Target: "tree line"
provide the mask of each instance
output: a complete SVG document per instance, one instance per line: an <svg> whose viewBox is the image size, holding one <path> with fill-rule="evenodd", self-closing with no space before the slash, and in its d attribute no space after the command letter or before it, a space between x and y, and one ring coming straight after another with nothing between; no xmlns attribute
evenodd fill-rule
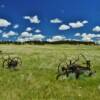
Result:
<svg viewBox="0 0 100 100"><path fill-rule="evenodd" d="M60 44L67 44L78 45L82 44L87 45L96 45L96 43L91 41L87 42L83 41L71 41L65 40L67 41L56 41L52 42L42 41L28 41L24 42L12 41L0 41L0 44L14 44L18 45L25 44L35 44L39 45L50 44L55 44L53 45Z"/></svg>

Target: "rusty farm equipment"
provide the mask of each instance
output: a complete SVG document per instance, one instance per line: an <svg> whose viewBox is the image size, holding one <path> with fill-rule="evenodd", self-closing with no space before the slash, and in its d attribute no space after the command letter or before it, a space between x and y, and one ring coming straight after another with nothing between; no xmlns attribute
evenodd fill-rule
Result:
<svg viewBox="0 0 100 100"><path fill-rule="evenodd" d="M91 61L86 58L85 56L81 54L81 55L77 57L77 58L73 60L74 59L69 60L69 64L68 62L65 62L65 64L61 64L64 62L61 62L58 66L58 72L56 78L57 79L59 79L60 76L66 75L67 78L71 73L74 73L75 74L75 78L78 79L79 78L81 74L83 74L87 73L88 76L92 76L95 72L96 71L92 71L91 65ZM78 64L79 60L80 60L80 56L83 57L84 61L85 59L84 65L82 64Z"/></svg>

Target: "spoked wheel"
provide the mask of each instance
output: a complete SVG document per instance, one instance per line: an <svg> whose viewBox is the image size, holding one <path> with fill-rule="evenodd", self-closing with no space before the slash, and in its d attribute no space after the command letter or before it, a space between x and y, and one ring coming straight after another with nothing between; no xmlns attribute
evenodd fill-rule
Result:
<svg viewBox="0 0 100 100"><path fill-rule="evenodd" d="M61 62L58 66L58 73L61 73L62 71L62 67Z"/></svg>
<svg viewBox="0 0 100 100"><path fill-rule="evenodd" d="M12 60L16 62L17 62L17 66L15 67L20 67L22 65L22 61L20 57L14 57Z"/></svg>
<svg viewBox="0 0 100 100"><path fill-rule="evenodd" d="M14 68L15 69L17 67L21 66L22 63L21 58L17 57L15 57L11 58L3 59L3 65L2 63L3 68Z"/></svg>
<svg viewBox="0 0 100 100"><path fill-rule="evenodd" d="M4 67L2 68L8 68L9 59L8 61L8 59L4 59L3 62L2 66Z"/></svg>
<svg viewBox="0 0 100 100"><path fill-rule="evenodd" d="M58 73L64 73L65 69L67 69L67 64L65 63L60 63L58 66Z"/></svg>
<svg viewBox="0 0 100 100"><path fill-rule="evenodd" d="M56 77L57 81L58 79L58 78L62 76L67 75L67 65L63 63L62 63L58 65L58 73Z"/></svg>

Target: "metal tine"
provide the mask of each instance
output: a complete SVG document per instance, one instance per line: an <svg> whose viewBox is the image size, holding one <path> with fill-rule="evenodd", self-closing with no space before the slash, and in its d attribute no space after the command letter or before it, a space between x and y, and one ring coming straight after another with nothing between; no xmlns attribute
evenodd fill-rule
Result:
<svg viewBox="0 0 100 100"><path fill-rule="evenodd" d="M64 58L65 63L64 67L65 65L65 67L69 65L68 62L68 55L67 57L64 53L65 57Z"/></svg>
<svg viewBox="0 0 100 100"><path fill-rule="evenodd" d="M58 72L59 74L59 70L61 65L65 60L65 56L64 57L60 59L59 58L60 62L58 65ZM67 62L66 63L68 66ZM66 54L62 54L64 55ZM64 64L64 66L65 66L65 65Z"/></svg>
<svg viewBox="0 0 100 100"><path fill-rule="evenodd" d="M83 57L85 61L90 60L88 59L87 59L85 55L81 53L81 54L79 55Z"/></svg>
<svg viewBox="0 0 100 100"><path fill-rule="evenodd" d="M69 60L70 63L67 65L71 64L69 65L74 64L78 61L79 61L79 55L76 60L76 58L74 58Z"/></svg>

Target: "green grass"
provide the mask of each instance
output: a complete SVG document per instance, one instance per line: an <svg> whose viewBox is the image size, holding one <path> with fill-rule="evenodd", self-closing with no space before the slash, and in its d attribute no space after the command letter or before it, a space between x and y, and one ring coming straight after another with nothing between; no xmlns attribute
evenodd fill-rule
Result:
<svg viewBox="0 0 100 100"><path fill-rule="evenodd" d="M16 55L21 57L23 62L22 66L20 67L18 71L16 71L5 69L2 68L2 61L0 58L0 100L100 100L100 46L96 46L74 45L39 45L18 45L20 46L14 45L0 45L0 51L1 49L4 53L5 54L0 54L1 58L2 56L6 56L6 53L10 54L13 56L15 56ZM80 54L80 53L85 54L88 58L92 60L93 68L95 71L96 69L96 75L91 77L81 76L79 80L75 80L75 77L73 76L68 77L70 78L59 79L61 80L56 80L57 67L59 63L64 57L71 58L76 56Z"/></svg>

